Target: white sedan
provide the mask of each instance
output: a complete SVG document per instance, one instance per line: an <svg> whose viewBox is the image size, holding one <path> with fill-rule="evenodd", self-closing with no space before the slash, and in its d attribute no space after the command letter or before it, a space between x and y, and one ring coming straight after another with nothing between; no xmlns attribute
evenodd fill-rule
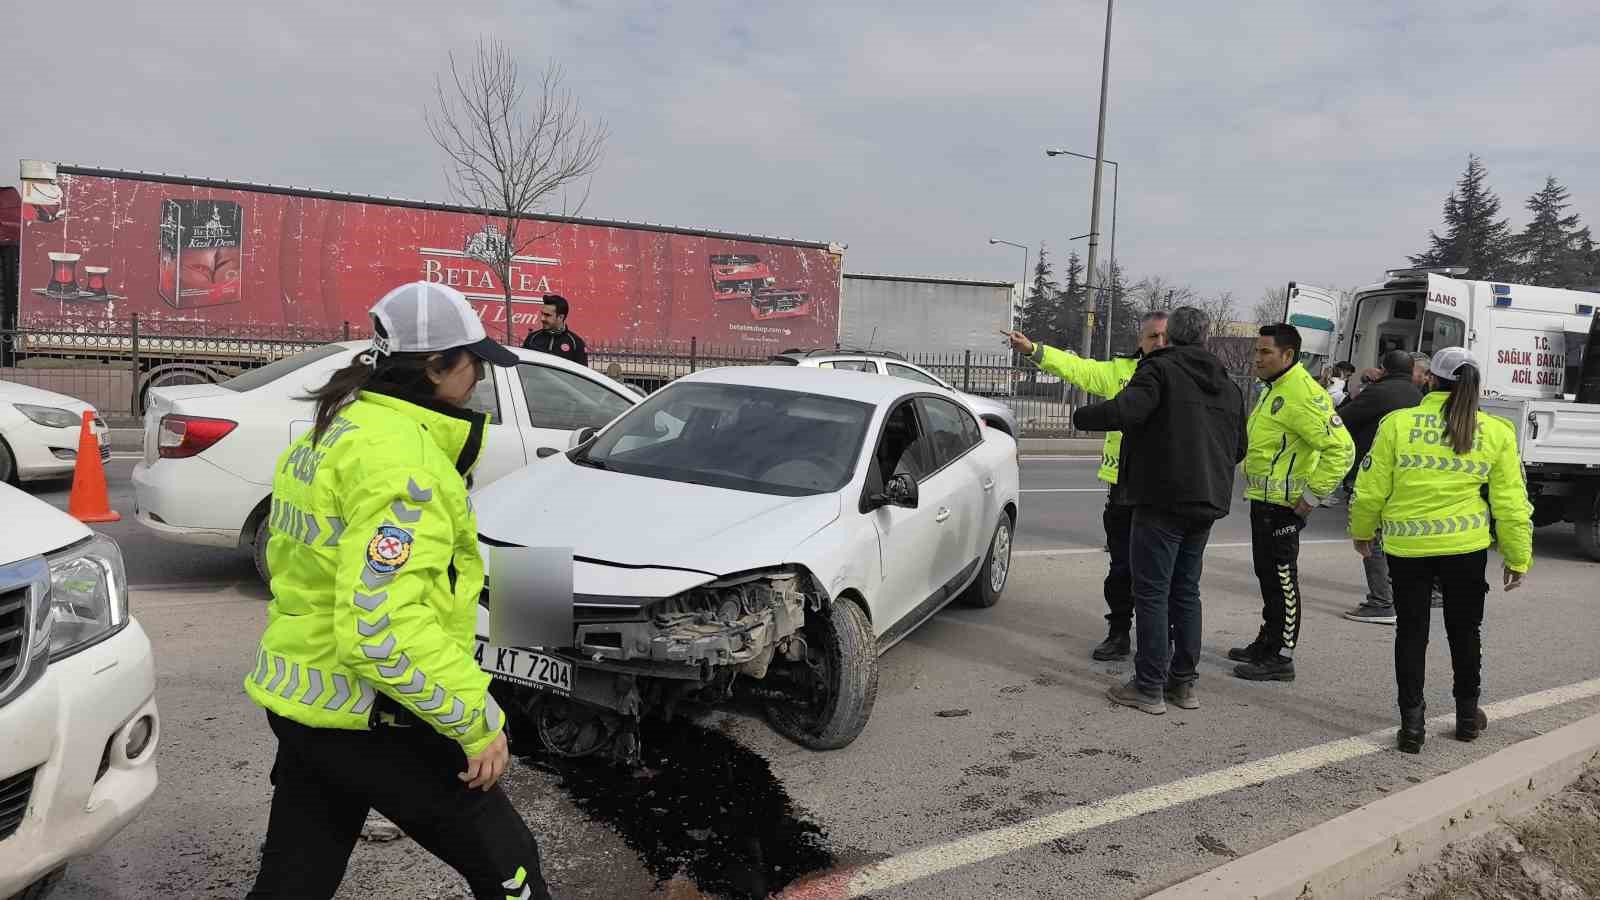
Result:
<svg viewBox="0 0 1600 900"><path fill-rule="evenodd" d="M100 441L100 452L103 460L109 458L110 450L106 427L91 404L65 395L9 381L0 381L0 484L71 476L75 468L83 412L95 414L93 428Z"/></svg>
<svg viewBox="0 0 1600 900"><path fill-rule="evenodd" d="M814 750L843 747L861 732L872 710L878 679L877 656L955 599L982 608L997 603L1007 583L1020 496L1017 444L999 429L984 428L954 393L907 380L805 367L747 367L712 369L675 381L561 457L504 478L475 496L491 587L480 615L479 664L497 680L515 739L533 732L553 751L574 756L603 750L633 757L638 715L686 700L717 701L747 689L779 732ZM505 640L490 620L537 621L546 640ZM551 559L573 560L569 591L548 576Z"/></svg>
<svg viewBox="0 0 1600 900"><path fill-rule="evenodd" d="M175 541L252 551L261 577L266 580L265 549L273 468L284 448L311 425L312 404L301 398L370 345L364 341L328 344L247 372L224 383L152 388L145 418L144 458L133 470L137 521L161 536ZM468 405L492 416L484 451L474 472L474 485L483 486L569 443L573 430L607 424L641 399L635 390L588 368L554 356L518 349L519 365L511 372L490 367Z"/></svg>

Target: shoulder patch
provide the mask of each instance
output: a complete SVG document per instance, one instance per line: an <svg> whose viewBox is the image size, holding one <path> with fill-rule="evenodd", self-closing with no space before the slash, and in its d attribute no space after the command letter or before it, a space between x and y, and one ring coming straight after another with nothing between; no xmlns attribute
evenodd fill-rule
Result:
<svg viewBox="0 0 1600 900"><path fill-rule="evenodd" d="M392 525L384 525L379 527L367 546L367 567L381 575L392 574L404 565L409 559L412 549L413 537L410 532Z"/></svg>
<svg viewBox="0 0 1600 900"><path fill-rule="evenodd" d="M1335 414L1330 417L1329 422L1330 426L1335 427L1343 427L1344 425L1340 416Z"/></svg>
<svg viewBox="0 0 1600 900"><path fill-rule="evenodd" d="M1284 398L1280 396L1274 398L1270 406L1270 414L1275 415L1280 412L1284 404Z"/></svg>
<svg viewBox="0 0 1600 900"><path fill-rule="evenodd" d="M1363 471L1370 470L1373 464L1373 460L1371 455L1369 452L1363 459L1361 463L1361 468Z"/></svg>

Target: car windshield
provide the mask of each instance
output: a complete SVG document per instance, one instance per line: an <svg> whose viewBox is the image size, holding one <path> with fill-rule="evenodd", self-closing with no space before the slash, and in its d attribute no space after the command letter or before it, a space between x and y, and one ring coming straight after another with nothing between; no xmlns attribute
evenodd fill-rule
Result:
<svg viewBox="0 0 1600 900"><path fill-rule="evenodd" d="M574 463L634 475L779 496L807 496L837 491L850 482L874 408L869 404L818 395L741 385L678 383L664 388L626 414L590 444L571 453Z"/></svg>
<svg viewBox="0 0 1600 900"><path fill-rule="evenodd" d="M341 353L352 353L356 352L339 344L326 344L274 362L262 367L244 372L234 378L221 382L220 386L236 392L243 392L257 389L322 359Z"/></svg>

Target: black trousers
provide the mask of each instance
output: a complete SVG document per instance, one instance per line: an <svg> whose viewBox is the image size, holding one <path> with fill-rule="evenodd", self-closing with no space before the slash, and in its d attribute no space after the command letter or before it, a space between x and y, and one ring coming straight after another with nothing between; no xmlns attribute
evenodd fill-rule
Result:
<svg viewBox="0 0 1600 900"><path fill-rule="evenodd" d="M1258 640L1281 655L1291 657L1297 644L1300 629L1301 609L1298 575L1299 534L1307 523L1290 508L1253 500L1250 511L1253 561L1263 600L1263 625Z"/></svg>
<svg viewBox="0 0 1600 900"><path fill-rule="evenodd" d="M1423 705L1427 646L1431 621L1430 601L1435 578L1442 585L1443 615L1454 675L1453 693L1458 702L1474 701L1479 697L1481 682L1481 628L1488 585L1485 577L1487 549L1470 553L1446 556L1409 558L1388 555L1389 572L1394 593L1396 617L1395 663L1399 705L1403 710Z"/></svg>
<svg viewBox="0 0 1600 900"><path fill-rule="evenodd" d="M1102 516L1109 559L1109 570L1104 582L1104 598L1109 611L1106 616L1110 632L1127 634L1132 626L1134 615L1133 582L1130 564L1130 536L1134 513L1134 507L1113 502L1109 496Z"/></svg>
<svg viewBox="0 0 1600 900"><path fill-rule="evenodd" d="M462 874L478 900L549 898L534 837L499 785L486 792L467 788L457 777L467 764L459 746L419 721L409 727L380 727L367 731L310 728L268 712L268 721L279 742L271 778L274 790L261 870L248 899L314 900L335 895L369 810L374 808L403 829L408 836Z"/></svg>

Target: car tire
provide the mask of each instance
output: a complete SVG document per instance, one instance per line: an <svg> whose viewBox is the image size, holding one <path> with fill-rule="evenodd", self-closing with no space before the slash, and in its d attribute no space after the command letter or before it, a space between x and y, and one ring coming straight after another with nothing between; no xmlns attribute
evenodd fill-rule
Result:
<svg viewBox="0 0 1600 900"><path fill-rule="evenodd" d="M1574 521L1577 542L1582 553L1591 560L1600 562L1600 490L1586 498L1581 511Z"/></svg>
<svg viewBox="0 0 1600 900"><path fill-rule="evenodd" d="M0 484L16 485L18 483L15 459L6 441L0 437Z"/></svg>
<svg viewBox="0 0 1600 900"><path fill-rule="evenodd" d="M42 900L51 895L64 879L67 866L63 865L32 884L19 893L12 896L9 900Z"/></svg>
<svg viewBox="0 0 1600 900"><path fill-rule="evenodd" d="M1008 582L1011 565L1013 523L1009 515L1002 512L983 563L974 581L959 598L963 605L976 608L986 608L994 606L999 600Z"/></svg>
<svg viewBox="0 0 1600 900"><path fill-rule="evenodd" d="M271 582L267 559L267 547L270 534L270 516L263 514L257 522L252 543L252 552L255 568L262 582L270 588Z"/></svg>
<svg viewBox="0 0 1600 900"><path fill-rule="evenodd" d="M768 701L767 706L768 721L777 732L802 746L815 750L839 749L851 743L863 730L871 714L878 686L878 659L876 642L870 623L861 607L847 599L837 599L829 604L826 610L812 617L804 633L809 645L808 654L816 654L821 684L825 685L827 696L815 713L808 713L791 701Z"/></svg>

